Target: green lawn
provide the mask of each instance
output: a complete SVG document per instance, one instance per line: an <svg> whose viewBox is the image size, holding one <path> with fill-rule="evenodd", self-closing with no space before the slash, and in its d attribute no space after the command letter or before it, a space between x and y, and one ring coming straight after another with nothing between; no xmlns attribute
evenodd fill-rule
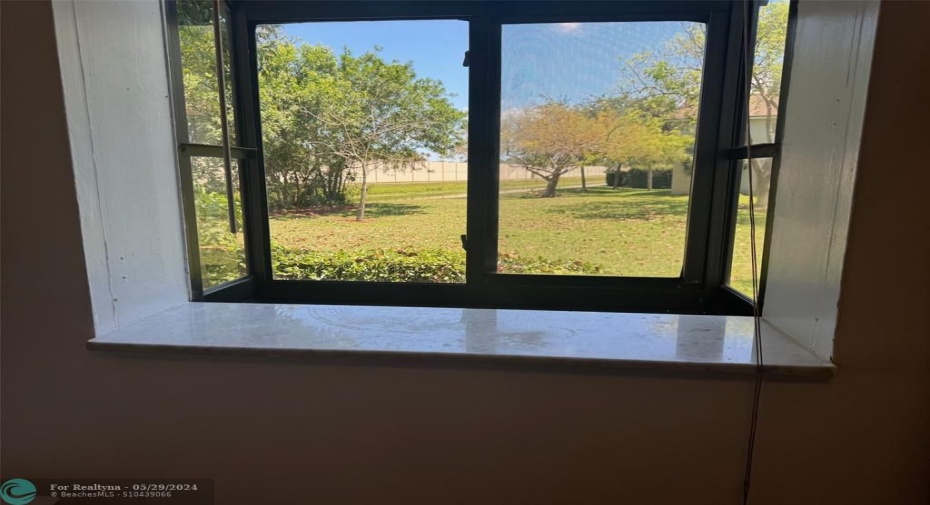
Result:
<svg viewBox="0 0 930 505"><path fill-rule="evenodd" d="M419 183L386 183L370 185L368 192L369 201L390 201L408 199L417 199L447 197L460 197L467 192L466 182L421 182ZM499 182L501 191L532 190L543 190L546 182L538 178L527 180L507 180ZM581 177L567 177L560 180L560 187L581 186ZM587 181L589 185L603 185L604 181L603 175L595 177L589 177Z"/></svg>
<svg viewBox="0 0 930 505"><path fill-rule="evenodd" d="M748 196L740 196L735 234L735 243L731 271L731 285L742 292L748 294L752 294L752 276L750 238L749 200ZM757 260L757 269L761 276L761 264L764 244L766 221L765 209L756 209L755 217L756 231L755 236Z"/></svg>
<svg viewBox="0 0 930 505"><path fill-rule="evenodd" d="M505 257L538 258L559 262L582 262L600 266L603 275L677 277L683 261L688 200L686 196L671 196L667 190L612 189L604 186L599 177L586 192L576 189L562 189L556 198L543 199L530 192L502 194L500 203L499 253ZM287 248L316 252L357 251L382 249L414 251L428 249L461 252L460 235L465 233L466 214L465 183L411 183L371 185L366 221L355 222L355 208L350 208L272 216L271 231L273 241ZM751 270L749 266L748 200L743 197L736 238L736 252L734 256L733 285L747 293L751 288ZM526 188L524 181L504 181L502 190ZM757 220L760 257L765 217L759 216ZM580 178L564 181L565 186L580 184Z"/></svg>

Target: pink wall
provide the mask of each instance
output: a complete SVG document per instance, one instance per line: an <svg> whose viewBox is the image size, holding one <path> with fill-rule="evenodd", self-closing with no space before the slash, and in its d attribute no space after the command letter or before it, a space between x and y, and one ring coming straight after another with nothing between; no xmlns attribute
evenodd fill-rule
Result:
<svg viewBox="0 0 930 505"><path fill-rule="evenodd" d="M253 360L120 356L87 352L83 346L93 328L49 1L2 2L2 148L2 391L2 472L6 476L89 477L194 477L215 479L219 503L547 503L738 504L752 387L751 382L659 377L556 374L370 366L333 366ZM902 187L928 187L925 155L912 147L925 144L923 120L929 113L924 87L930 70L915 48L930 46L930 32L922 25L930 16L930 2L883 2L845 270L835 354L841 370L830 384L767 383L763 393L753 504L926 504L930 496L930 331L924 315L930 303L926 245L916 246L914 224L930 222L930 209L919 195L908 195Z"/></svg>

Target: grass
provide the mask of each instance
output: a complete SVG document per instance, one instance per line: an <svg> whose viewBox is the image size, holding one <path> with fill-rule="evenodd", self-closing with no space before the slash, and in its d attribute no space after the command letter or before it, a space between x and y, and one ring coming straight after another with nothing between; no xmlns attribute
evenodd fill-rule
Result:
<svg viewBox="0 0 930 505"><path fill-rule="evenodd" d="M579 260L601 265L605 275L661 277L675 277L679 275L683 261L687 202L686 196L671 197L667 191L652 191L610 188L601 186L582 193L580 189L563 190L556 199L544 199L524 194L505 195L500 201L499 252L524 257L538 257Z"/></svg>
<svg viewBox="0 0 930 505"><path fill-rule="evenodd" d="M368 191L368 202L404 200L411 199L423 199L447 197L460 197L466 194L467 190L466 182L462 181L455 182L436 182L372 184ZM501 191L520 190L543 190L546 182L538 178L527 180L508 180L500 181L500 187ZM560 187L581 186L581 177L563 178L560 182ZM588 177L588 185L603 184L603 177Z"/></svg>
<svg viewBox="0 0 930 505"><path fill-rule="evenodd" d="M503 257L538 258L565 262L577 261L599 265L604 275L666 277L678 277L683 263L688 196L671 196L667 190L611 189L599 181L586 192L576 189L561 189L557 198L541 198L530 192L502 194L500 202L499 252ZM382 249L461 251L460 237L466 230L465 182L449 183L417 183L375 184L370 189L366 221L356 222L354 207L311 211L274 216L271 221L272 240L287 248L323 252ZM749 265L748 200L742 196L738 219L732 285L744 292L751 292L751 269ZM502 181L502 190L527 188L525 181ZM758 239L760 258L765 216L757 216ZM563 184L569 186L581 183L568 179ZM531 188L541 189L541 183Z"/></svg>
<svg viewBox="0 0 930 505"><path fill-rule="evenodd" d="M749 212L750 208L748 196L741 195L739 199L736 227L734 241L734 250L731 269L731 286L748 295L752 295L752 279L750 225ZM764 244L766 221L765 209L756 209L755 214L756 233L757 273L761 276L761 264Z"/></svg>

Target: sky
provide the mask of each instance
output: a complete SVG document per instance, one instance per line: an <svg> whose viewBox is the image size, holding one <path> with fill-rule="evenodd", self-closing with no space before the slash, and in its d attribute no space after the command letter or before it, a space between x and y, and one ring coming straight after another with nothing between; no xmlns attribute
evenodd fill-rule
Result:
<svg viewBox="0 0 930 505"><path fill-rule="evenodd" d="M637 23L579 23L508 25L502 28L502 109L532 105L549 98L579 102L591 97L616 92L622 77L620 72L624 61L636 54L659 48L684 26L679 22L641 22ZM451 99L456 108L467 110L468 74L462 63L468 44L468 22L455 20L332 22L307 23L284 25L285 33L303 42L328 46L339 52L346 47L358 55L379 46L383 48L381 54L386 60L412 61L418 76L441 80L448 91L456 95Z"/></svg>

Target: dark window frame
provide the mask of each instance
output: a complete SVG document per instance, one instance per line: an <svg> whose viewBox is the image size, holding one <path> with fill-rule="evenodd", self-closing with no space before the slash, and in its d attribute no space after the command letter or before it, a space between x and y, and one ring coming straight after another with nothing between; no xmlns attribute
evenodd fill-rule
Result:
<svg viewBox="0 0 930 505"><path fill-rule="evenodd" d="M748 97L743 81L743 17L748 11L754 21L759 4L712 0L662 2L651 0L607 2L569 1L509 2L414 2L410 1L280 2L214 0L214 4L230 10L234 90L239 145L218 147L179 143L180 182L190 263L192 300L203 301L254 301L284 303L322 303L678 313L752 315L752 301L727 285L735 229L740 161L749 150L739 141L746 125L743 116ZM460 284L433 284L274 280L272 273L269 225L263 167L255 30L257 25L319 21L410 20L461 19L469 22L469 76L468 187L466 283ZM502 25L553 22L622 22L626 21L689 21L705 23L707 33L683 271L679 278L653 278L496 274L497 252L501 37ZM189 157L196 152L239 160L248 276L204 291L201 282ZM172 80L178 138L187 139L175 5L170 0L166 9ZM772 187L774 193L781 128L774 145L752 146L752 157L775 154ZM793 15L789 19L788 51L791 45Z"/></svg>

